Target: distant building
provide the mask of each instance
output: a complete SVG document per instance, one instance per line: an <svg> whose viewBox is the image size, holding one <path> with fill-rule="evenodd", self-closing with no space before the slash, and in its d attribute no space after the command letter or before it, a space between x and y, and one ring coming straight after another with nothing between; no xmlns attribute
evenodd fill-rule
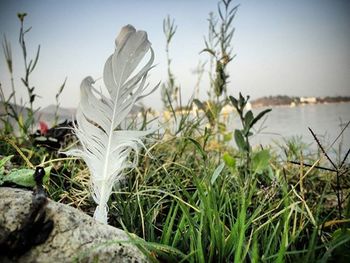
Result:
<svg viewBox="0 0 350 263"><path fill-rule="evenodd" d="M315 97L300 97L300 103L308 103L312 104L317 102L317 98Z"/></svg>

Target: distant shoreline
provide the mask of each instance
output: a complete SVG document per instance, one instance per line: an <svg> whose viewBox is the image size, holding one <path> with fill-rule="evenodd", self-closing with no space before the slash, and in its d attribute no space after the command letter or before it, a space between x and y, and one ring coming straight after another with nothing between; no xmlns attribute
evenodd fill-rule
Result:
<svg viewBox="0 0 350 263"><path fill-rule="evenodd" d="M323 103L319 102L319 103L308 104L306 103L302 104L298 104L294 106L286 105L288 104L271 105L263 105L252 106L253 109L258 108L266 108L270 107L277 108L293 108L309 106L325 105L338 104L346 103L350 103L350 101L342 101L340 102L327 102Z"/></svg>
<svg viewBox="0 0 350 263"><path fill-rule="evenodd" d="M293 107L309 105L329 104L340 103L349 103L350 101L350 97L321 97L323 98L317 97L294 97L284 96L278 95L280 96L272 96L259 98L255 100L254 99L251 103L252 108L269 107Z"/></svg>

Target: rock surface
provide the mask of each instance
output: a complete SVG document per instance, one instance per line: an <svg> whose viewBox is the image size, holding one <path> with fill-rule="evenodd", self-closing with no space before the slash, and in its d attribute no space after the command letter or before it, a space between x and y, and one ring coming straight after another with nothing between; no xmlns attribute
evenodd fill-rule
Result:
<svg viewBox="0 0 350 263"><path fill-rule="evenodd" d="M96 222L93 218L74 208L49 200L46 209L46 218L53 220L54 228L44 243L31 248L31 249L21 256L16 258L10 258L0 255L0 262L69 262L148 262L146 257L136 246L131 243L127 234L122 230ZM23 220L28 214L32 200L32 192L14 188L0 187L0 241L10 232L17 229Z"/></svg>

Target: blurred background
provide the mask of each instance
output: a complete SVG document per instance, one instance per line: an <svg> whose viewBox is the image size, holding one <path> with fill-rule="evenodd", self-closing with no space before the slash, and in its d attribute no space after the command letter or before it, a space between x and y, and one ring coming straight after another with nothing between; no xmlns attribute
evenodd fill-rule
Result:
<svg viewBox="0 0 350 263"><path fill-rule="evenodd" d="M17 12L26 12L25 27L33 27L27 35L28 57L34 57L38 45L42 46L37 67L32 76L32 82L39 97L34 105L44 107L55 103L55 94L67 76L65 89L61 95L61 107L76 107L79 99L79 88L81 80L86 76L90 75L95 78L101 77L105 60L113 51L115 38L122 26L132 24L139 30L147 31L156 55L156 67L152 70L149 80L151 84L166 80L165 37L163 33L163 20L168 14L178 28L170 45L171 64L176 83L181 87L182 99L186 102L193 94L198 78L197 70L199 63L204 63L208 61L209 56L201 51L205 48L204 39L208 32L208 13L217 11L217 0L200 1L196 0L164 1L158 0L140 1L67 1L37 0L33 1L17 0L0 0L0 33L11 43L16 87L20 96L26 97L26 90L20 88L21 84L19 76L23 76L23 60L18 42L20 22L17 16ZM350 96L350 2L345 0L276 1L272 0L233 1L240 6L232 25L236 28L232 43L236 56L228 69L229 77L228 94L236 95L240 91L254 98L272 95L305 96ZM10 80L3 53L0 51L0 81L6 93L10 93ZM160 89L143 101L147 105L161 110ZM208 76L204 73L199 88L199 97L205 100L209 84Z"/></svg>

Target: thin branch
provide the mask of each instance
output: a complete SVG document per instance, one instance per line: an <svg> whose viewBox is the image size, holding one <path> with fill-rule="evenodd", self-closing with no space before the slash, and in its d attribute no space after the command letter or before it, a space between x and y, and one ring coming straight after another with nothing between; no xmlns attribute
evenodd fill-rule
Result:
<svg viewBox="0 0 350 263"><path fill-rule="evenodd" d="M313 167L319 169L333 172L337 172L337 170L330 168L319 166L316 165L316 166L308 164L295 161L287 161L290 163L298 165L302 165L308 167Z"/></svg>
<svg viewBox="0 0 350 263"><path fill-rule="evenodd" d="M337 169L337 167L326 152L323 147L316 135L310 127L308 127L308 128L315 140L321 150L324 155L332 165L334 169L338 170Z"/></svg>

